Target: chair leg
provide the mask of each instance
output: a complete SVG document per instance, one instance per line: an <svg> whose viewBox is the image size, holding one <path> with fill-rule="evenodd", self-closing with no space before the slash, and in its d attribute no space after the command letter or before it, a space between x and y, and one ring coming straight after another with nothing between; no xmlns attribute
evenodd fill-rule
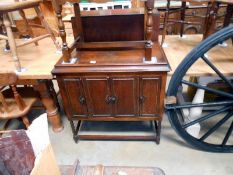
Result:
<svg viewBox="0 0 233 175"><path fill-rule="evenodd" d="M45 19L43 14L38 6L34 7L34 8L42 24L50 35L57 49L60 49L60 47L55 37L55 36L50 27Z"/></svg>
<svg viewBox="0 0 233 175"><path fill-rule="evenodd" d="M12 121L10 118L9 121L8 119L3 127L4 132L6 129L7 131L8 126L9 126L11 121Z"/></svg>
<svg viewBox="0 0 233 175"><path fill-rule="evenodd" d="M26 28L26 32L32 37L34 37L34 35L31 27L30 26L25 14L23 10L19 10L20 15L23 19L25 23ZM36 40L35 45L38 46L38 42Z"/></svg>
<svg viewBox="0 0 233 175"><path fill-rule="evenodd" d="M180 16L181 21L180 30L180 37L182 37L184 32L184 25L185 17L186 5L186 1L182 1L182 4Z"/></svg>
<svg viewBox="0 0 233 175"><path fill-rule="evenodd" d="M3 17L0 13L0 29L2 30L0 30L3 35L7 36L5 28L3 22ZM10 50L10 48L8 40L6 40L5 48L5 52L6 51Z"/></svg>
<svg viewBox="0 0 233 175"><path fill-rule="evenodd" d="M225 15L223 27L227 27L231 22L231 19L233 15L233 4L228 4L227 6L226 15Z"/></svg>
<svg viewBox="0 0 233 175"><path fill-rule="evenodd" d="M10 48L8 40L6 40L5 48L7 52L11 49Z"/></svg>
<svg viewBox="0 0 233 175"><path fill-rule="evenodd" d="M163 27L162 38L161 43L161 47L163 45L167 31L167 27L168 23L167 25L168 22L170 10L170 0L167 0L167 5L164 18Z"/></svg>
<svg viewBox="0 0 233 175"><path fill-rule="evenodd" d="M9 51L10 49L9 42L10 41L6 40L5 49L5 51ZM3 35L7 36L6 30L4 26L2 26L3 34Z"/></svg>
<svg viewBox="0 0 233 175"><path fill-rule="evenodd" d="M21 71L21 65L17 54L17 50L16 45L13 34L11 27L11 24L9 19L8 14L3 14L3 23L6 29L7 34L8 38L9 44L13 58L13 59L15 63L16 70L19 72Z"/></svg>
<svg viewBox="0 0 233 175"><path fill-rule="evenodd" d="M23 116L22 118L23 122L27 129L29 127L30 123L27 116Z"/></svg>

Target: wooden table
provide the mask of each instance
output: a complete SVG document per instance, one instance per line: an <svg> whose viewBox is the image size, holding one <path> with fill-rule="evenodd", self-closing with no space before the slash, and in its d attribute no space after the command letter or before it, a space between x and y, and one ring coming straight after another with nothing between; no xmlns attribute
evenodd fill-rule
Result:
<svg viewBox="0 0 233 175"><path fill-rule="evenodd" d="M197 46L202 40L202 36L203 35L200 34L196 35L186 35L185 34L186 38L181 38L177 35L167 36L166 41L167 45L168 43L168 48L163 48L167 57L169 63L171 67L171 72L170 70L169 75L173 75L174 72L181 62L195 46ZM229 42L229 47L226 48L222 47L216 47L209 51L208 54L210 61L218 67L220 71L221 72L226 75L233 75L233 69L232 71L233 63L233 54L232 49L231 42ZM206 64L200 60L192 66L188 72L187 75L193 76L197 76L201 75L202 76L207 75L207 76L215 74L211 68Z"/></svg>
<svg viewBox="0 0 233 175"><path fill-rule="evenodd" d="M56 49L51 39L49 38L39 41L39 46L36 46L33 44L22 47L18 49L18 54L23 68L27 68L25 72L19 74L19 80L18 84L25 84L34 85L35 89L39 91L41 98L41 100L47 111L49 121L52 126L54 131L57 132L61 131L63 128L57 106L53 98L55 96L52 85L52 81L53 77L51 73L54 66L57 61L61 56L61 54L56 53ZM4 52L3 50L5 46L5 43L2 39L0 42L0 62L1 72L15 71L14 63L11 56L11 53Z"/></svg>

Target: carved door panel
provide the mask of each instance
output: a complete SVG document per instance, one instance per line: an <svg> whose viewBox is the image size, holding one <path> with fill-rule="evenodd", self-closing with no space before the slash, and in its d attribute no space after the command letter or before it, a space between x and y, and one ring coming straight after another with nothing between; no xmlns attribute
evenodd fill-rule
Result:
<svg viewBox="0 0 233 175"><path fill-rule="evenodd" d="M161 89L161 78L159 77L143 77L141 78L140 79L140 95L139 99L140 103L140 115L143 116L154 116L159 114L159 110L160 98L159 100Z"/></svg>
<svg viewBox="0 0 233 175"><path fill-rule="evenodd" d="M110 116L112 112L111 109L111 105L109 102L110 92L109 79L106 77L99 77L97 78L93 77L88 77L84 79L84 84L87 97L87 102L89 113L89 115L94 117L103 116Z"/></svg>
<svg viewBox="0 0 233 175"><path fill-rule="evenodd" d="M64 80L66 95L67 93L67 98L69 102L69 104L72 109L72 111L73 115L80 116L87 116L87 111L86 98L83 89L82 82L80 78L77 78L73 79L66 79Z"/></svg>
<svg viewBox="0 0 233 175"><path fill-rule="evenodd" d="M112 91L112 97L115 98L115 101L111 102L113 103L113 115L118 116L133 116L138 115L138 88L138 79L133 77L122 78L124 77L118 78L117 77L111 79Z"/></svg>

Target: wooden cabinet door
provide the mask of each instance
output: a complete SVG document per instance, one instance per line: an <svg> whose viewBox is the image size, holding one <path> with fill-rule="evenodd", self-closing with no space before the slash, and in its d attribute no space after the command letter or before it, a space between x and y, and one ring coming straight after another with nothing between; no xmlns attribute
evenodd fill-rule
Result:
<svg viewBox="0 0 233 175"><path fill-rule="evenodd" d="M87 103L88 107L89 115L94 117L103 116L110 116L112 112L111 109L111 105L108 101L108 97L110 96L110 91L109 78L105 77L97 77L99 78L91 77L88 77L84 78L84 84L87 97Z"/></svg>
<svg viewBox="0 0 233 175"><path fill-rule="evenodd" d="M67 96L64 98L68 99L69 103L71 109L73 114L71 115L82 116L87 116L87 111L86 98L84 94L82 83L80 78L77 78L73 79L64 79L65 88L66 94Z"/></svg>
<svg viewBox="0 0 233 175"><path fill-rule="evenodd" d="M140 108L140 116L151 116L159 115L160 101L161 83L161 78L159 77L144 77L140 78L140 94L139 98Z"/></svg>
<svg viewBox="0 0 233 175"><path fill-rule="evenodd" d="M127 78L122 77L120 78L116 77L111 79L112 89L112 96L117 99L115 101L113 104L113 115L116 116L133 116L138 115L138 79L133 77L125 77Z"/></svg>

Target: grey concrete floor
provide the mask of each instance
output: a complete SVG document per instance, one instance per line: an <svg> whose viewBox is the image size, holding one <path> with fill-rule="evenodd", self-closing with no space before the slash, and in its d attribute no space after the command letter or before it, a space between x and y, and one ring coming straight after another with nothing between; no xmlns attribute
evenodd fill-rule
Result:
<svg viewBox="0 0 233 175"><path fill-rule="evenodd" d="M149 141L85 141L81 140L77 144L73 141L72 136L71 128L67 119L63 116L63 122L65 127L63 131L59 133L53 133L51 129L49 129L51 142L58 162L59 164L72 165L77 158L84 165L92 165L101 164L115 166L150 166L162 168L166 175L233 175L233 154L225 154L204 152L193 149L182 140L179 137L171 127L165 115L162 125L161 143L157 146L155 142ZM111 124L107 126L111 128Z"/></svg>

